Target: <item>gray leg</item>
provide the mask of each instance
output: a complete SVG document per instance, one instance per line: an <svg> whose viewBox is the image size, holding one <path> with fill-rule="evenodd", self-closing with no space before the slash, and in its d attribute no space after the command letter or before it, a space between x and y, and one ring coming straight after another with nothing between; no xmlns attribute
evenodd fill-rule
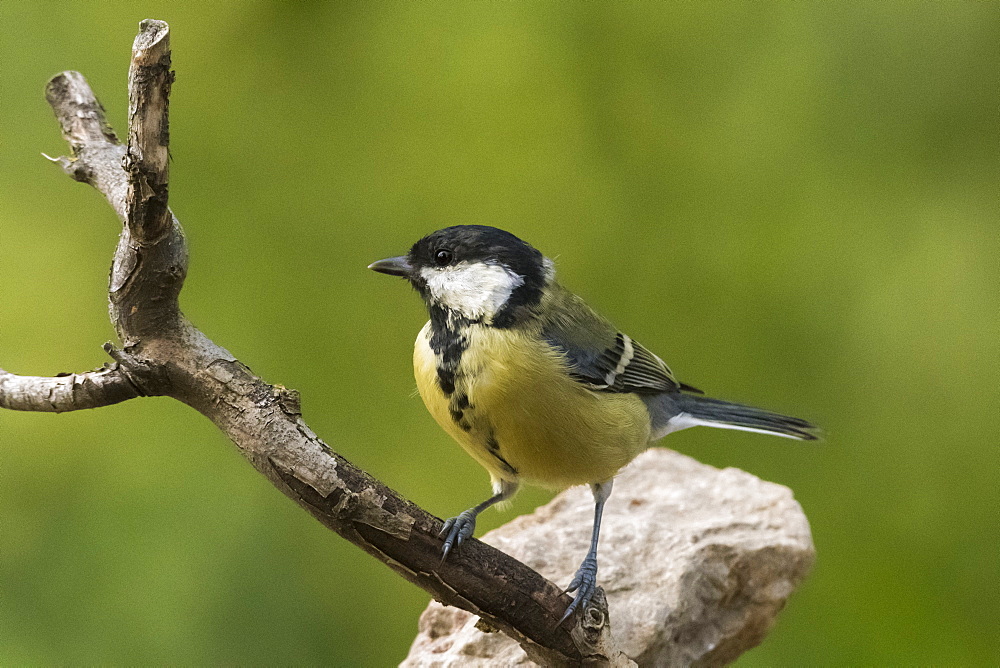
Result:
<svg viewBox="0 0 1000 668"><path fill-rule="evenodd" d="M519 483L515 481L494 481L494 488L495 494L485 501L461 513L456 517L452 517L445 522L442 530L439 535L445 537L442 561L446 560L449 553L453 547L458 548L464 540L473 534L478 514L493 505L511 498L518 491Z"/></svg>
<svg viewBox="0 0 1000 668"><path fill-rule="evenodd" d="M588 552L566 591L571 592L579 590L577 595L568 607L560 620L561 624L578 608L586 606L592 598L597 585L597 553L600 528L604 505L611 493L614 479L599 483L595 483L591 485L592 490L595 501L595 511L591 544Z"/></svg>

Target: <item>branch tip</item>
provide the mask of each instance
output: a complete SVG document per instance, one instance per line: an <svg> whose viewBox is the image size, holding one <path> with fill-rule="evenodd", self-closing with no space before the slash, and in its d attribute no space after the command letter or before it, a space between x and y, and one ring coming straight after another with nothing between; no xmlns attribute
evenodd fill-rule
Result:
<svg viewBox="0 0 1000 668"><path fill-rule="evenodd" d="M140 22L140 31L134 41L129 76L129 124L127 158L124 166L128 174L127 223L132 234L141 244L155 242L169 233L171 226L171 215L168 209L169 150L169 122L168 110L170 90L173 79L168 25L162 21L148 19Z"/></svg>
<svg viewBox="0 0 1000 668"><path fill-rule="evenodd" d="M61 126L63 137L70 145L74 155L87 144L119 144L116 135L107 123L105 111L91 89L83 75L75 71L64 71L51 78L45 88L45 95Z"/></svg>
<svg viewBox="0 0 1000 668"><path fill-rule="evenodd" d="M139 32L134 40L133 49L133 53L151 48L157 45L160 41L169 39L169 26L165 21L154 19L144 19L139 24ZM169 48L165 44L163 48Z"/></svg>
<svg viewBox="0 0 1000 668"><path fill-rule="evenodd" d="M53 377L21 376L0 370L0 408L33 412L64 412L108 406L141 396L141 394L122 369L112 366L81 373L63 373Z"/></svg>

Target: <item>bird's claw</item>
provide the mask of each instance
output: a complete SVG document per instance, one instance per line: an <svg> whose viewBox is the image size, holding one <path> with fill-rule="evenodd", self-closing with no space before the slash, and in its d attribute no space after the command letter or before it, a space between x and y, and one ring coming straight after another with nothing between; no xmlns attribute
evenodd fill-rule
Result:
<svg viewBox="0 0 1000 668"><path fill-rule="evenodd" d="M596 556L589 555L583 562L565 591L567 593L578 591L576 595L560 620L560 624L570 617L578 608L585 607L592 600L597 584L597 563Z"/></svg>
<svg viewBox="0 0 1000 668"><path fill-rule="evenodd" d="M457 516L446 520L439 536L445 538L442 553L443 553L442 562L447 559L448 555L452 549L460 547L464 540L472 535L474 531L476 522L476 514L469 511L464 511Z"/></svg>

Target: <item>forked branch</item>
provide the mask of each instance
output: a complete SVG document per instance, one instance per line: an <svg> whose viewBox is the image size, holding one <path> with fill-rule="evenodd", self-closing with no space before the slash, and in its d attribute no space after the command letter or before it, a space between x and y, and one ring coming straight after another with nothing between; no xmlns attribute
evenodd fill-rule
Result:
<svg viewBox="0 0 1000 668"><path fill-rule="evenodd" d="M170 70L169 29L164 21L143 21L134 45L129 78L129 112L128 147L121 146L105 119L104 110L80 73L64 72L51 80L45 92L70 146L71 156L56 160L72 178L90 184L105 196L124 224L113 260L109 287L110 317L122 342L121 349L107 348L117 362L101 370L53 378L18 376L0 370L0 407L34 411L62 411L103 406L144 395L168 395L193 407L218 424L259 472L324 524L357 545L445 603L468 610L519 641L532 658L546 664L576 663L588 657L600 660L607 635L606 608L580 613L575 632L555 624L571 599L554 584L516 560L474 539L442 564L439 521L336 454L313 433L301 417L297 393L266 383L185 319L177 303L189 261L183 232L168 207L168 100L173 74Z"/></svg>

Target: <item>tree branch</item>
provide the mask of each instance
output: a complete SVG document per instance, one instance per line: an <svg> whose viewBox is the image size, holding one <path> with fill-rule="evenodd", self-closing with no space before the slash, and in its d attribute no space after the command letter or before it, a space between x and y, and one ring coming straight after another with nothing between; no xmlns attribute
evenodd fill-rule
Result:
<svg viewBox="0 0 1000 668"><path fill-rule="evenodd" d="M105 119L105 111L90 89L82 75L78 72L68 71L53 77L48 83L45 90L46 98L60 124L63 137L70 145L71 157L63 157L54 159L68 175L78 181L90 184L107 197L110 204L122 222L125 218L126 173L120 168L126 150L119 143L117 137Z"/></svg>
<svg viewBox="0 0 1000 668"><path fill-rule="evenodd" d="M548 665L578 663L585 657L599 657L608 638L606 625L580 621L607 618L603 596L576 617L577 632L571 635L572 624L555 625L571 599L560 588L520 562L474 539L446 562L441 562L441 522L336 454L314 434L302 418L297 392L265 383L226 350L209 339L182 316L177 301L186 274L188 258L183 231L167 206L168 144L167 103L172 81L167 23L145 20L135 41L129 79L129 146L123 148L105 121L104 110L80 73L65 72L50 80L45 92L73 154L56 160L69 175L100 190L124 223L113 261L109 286L110 318L124 344L121 350L109 350L118 363L105 370L52 379L0 375L0 406L28 410L66 410L104 405L143 395L167 395L194 407L221 428L258 471L325 525L373 555L441 601L467 610L518 641L533 659Z"/></svg>
<svg viewBox="0 0 1000 668"><path fill-rule="evenodd" d="M167 208L169 167L169 125L168 102L173 73L170 69L169 27L163 21L145 20L140 25L140 31L134 42L129 77L130 102L129 109L129 138L124 167L128 174L127 225L133 237L143 243L153 242L169 232L171 225L171 216Z"/></svg>
<svg viewBox="0 0 1000 668"><path fill-rule="evenodd" d="M128 374L116 363L103 368L78 374L69 374L53 377L18 376L0 369L0 407L13 410L48 412L63 412L107 406L143 395L141 391L129 378Z"/></svg>

